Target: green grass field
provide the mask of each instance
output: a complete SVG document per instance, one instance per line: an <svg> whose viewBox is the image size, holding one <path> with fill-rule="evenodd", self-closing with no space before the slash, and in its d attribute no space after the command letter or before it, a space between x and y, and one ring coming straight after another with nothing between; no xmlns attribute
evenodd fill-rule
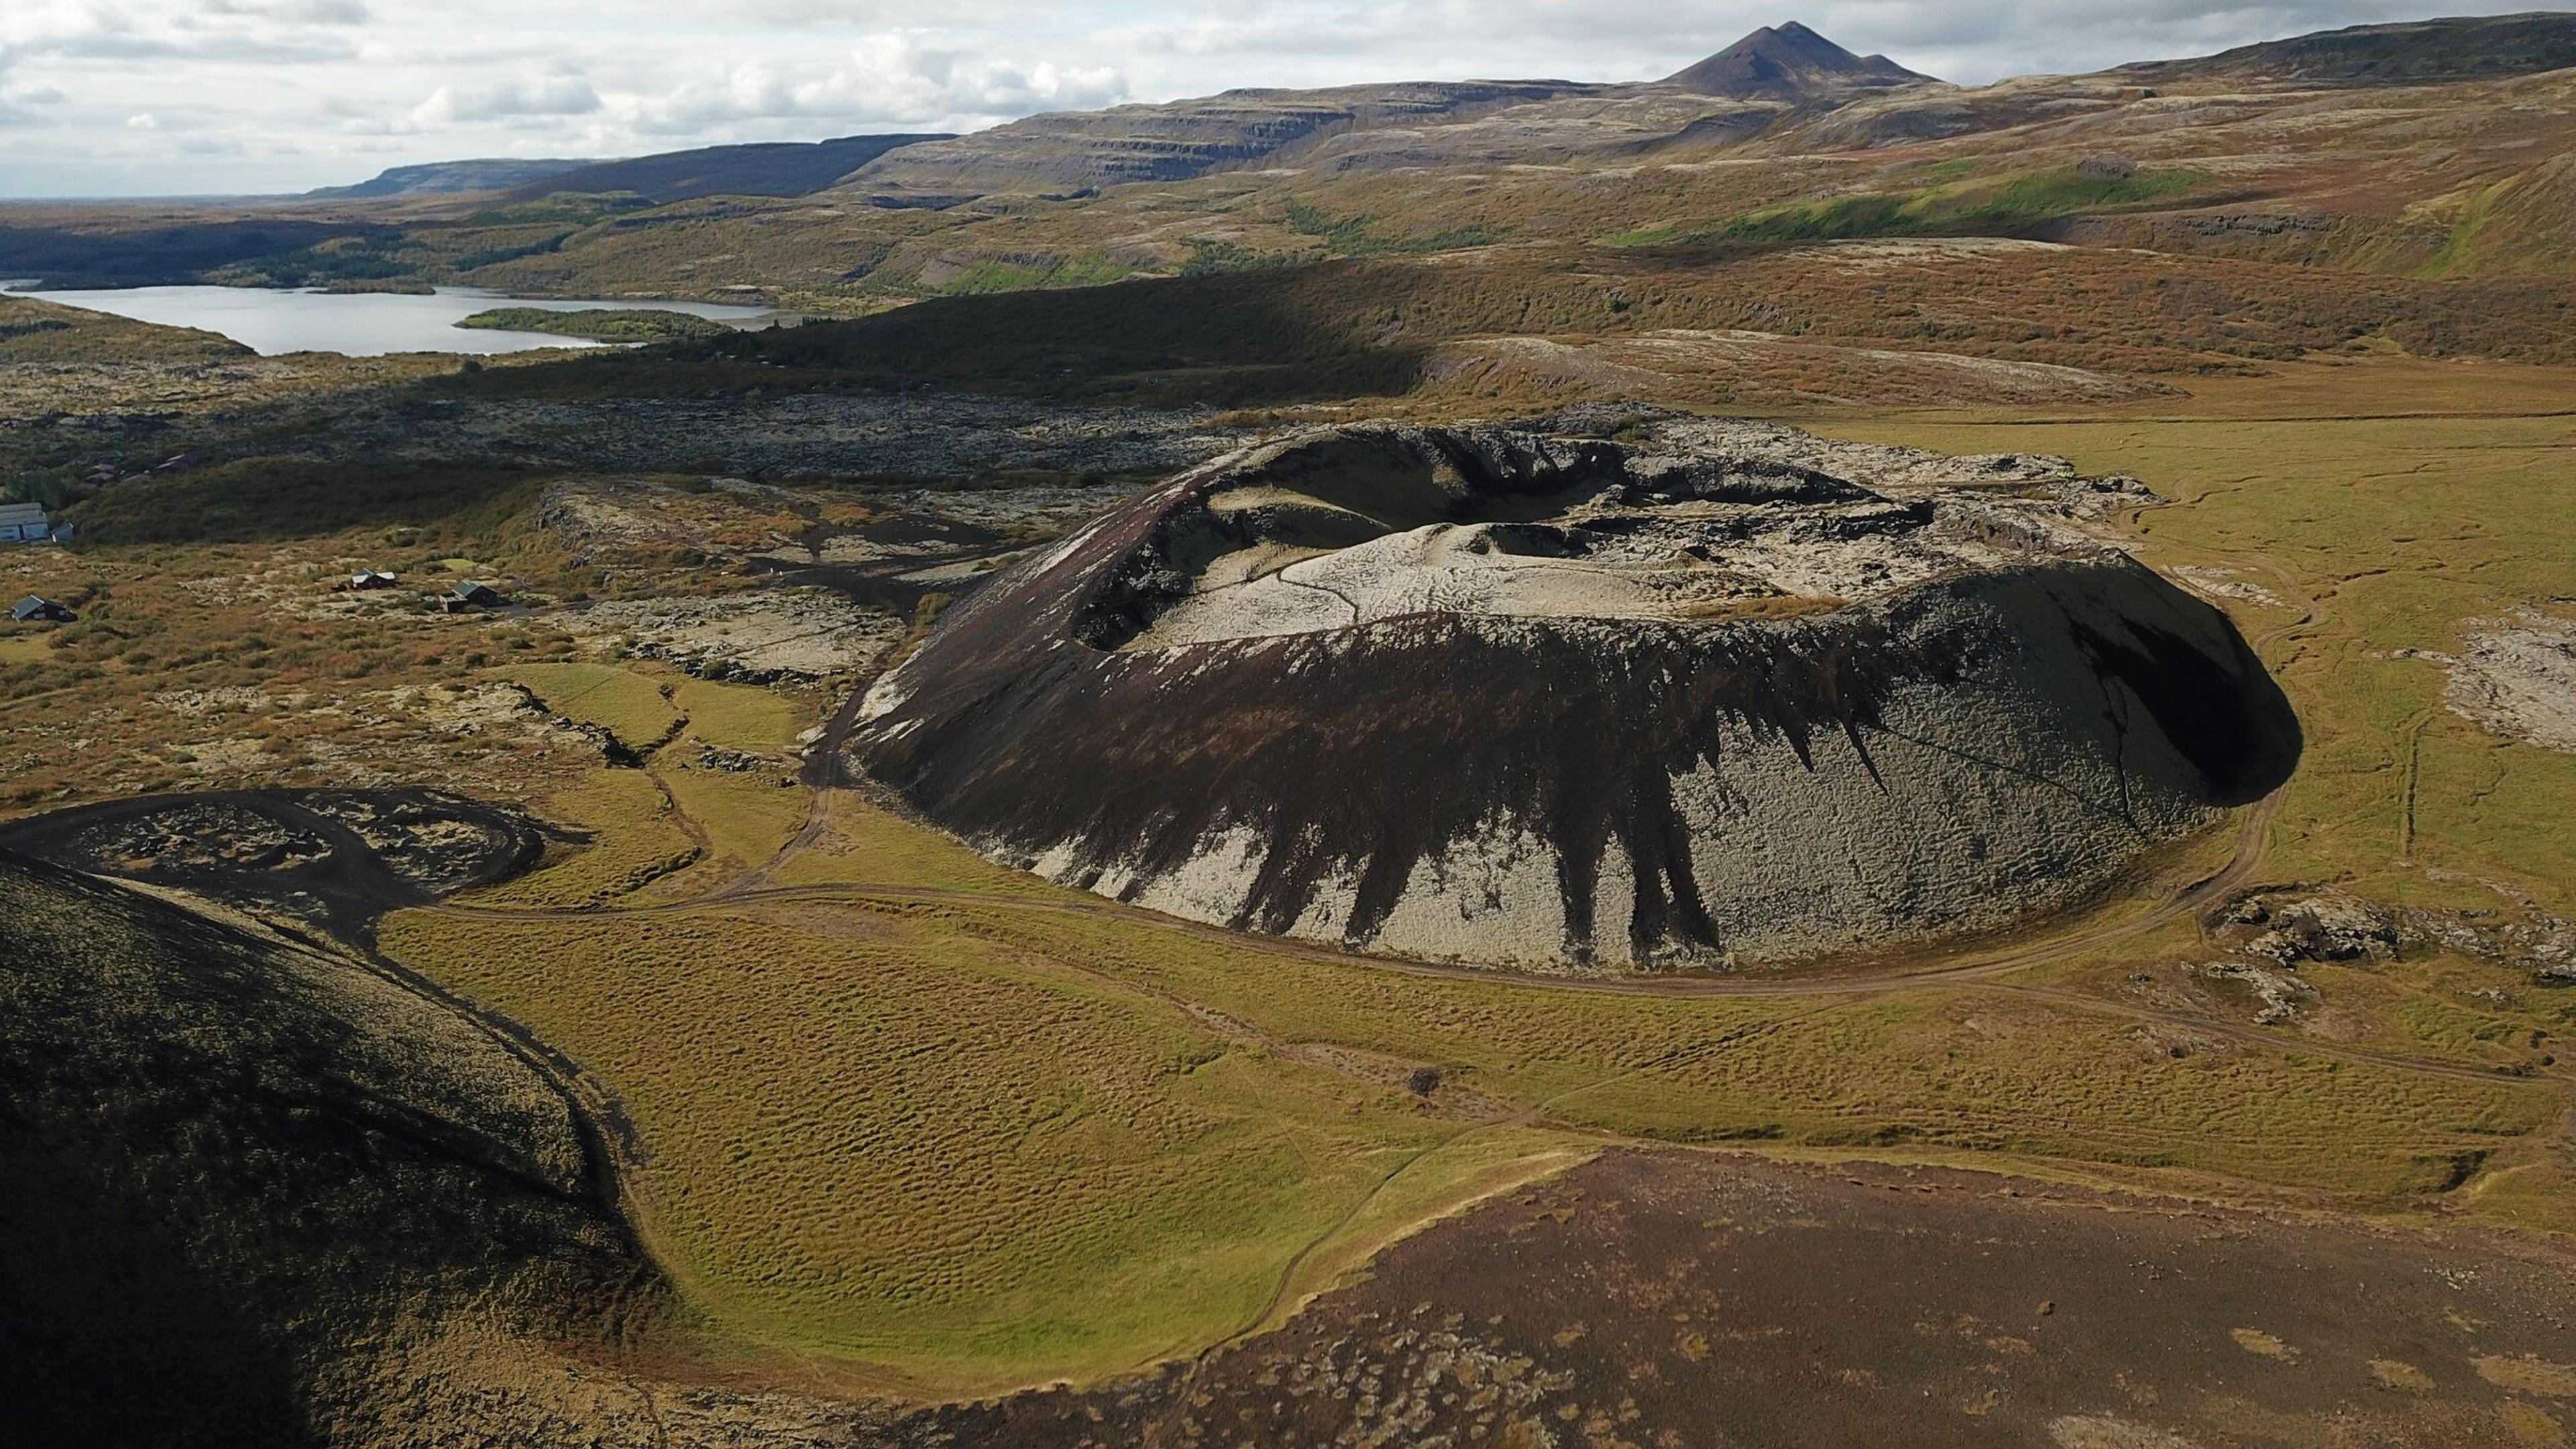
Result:
<svg viewBox="0 0 2576 1449"><path fill-rule="evenodd" d="M2053 218L2141 208L2171 201L2206 186L2208 177L2189 171L2148 172L2124 177L2090 175L2071 166L2047 171L2017 171L1938 184L1913 192L1861 194L1759 208L1727 221L1696 224L1670 223L1627 231L1602 239L1612 247L1677 243L1780 243L1861 238L1957 235L2007 235Z"/></svg>
<svg viewBox="0 0 2576 1449"><path fill-rule="evenodd" d="M794 699L763 688L690 679L677 681L671 698L689 722L688 733L716 748L743 751L782 751L791 748L796 735L812 723L810 708Z"/></svg>
<svg viewBox="0 0 2576 1449"><path fill-rule="evenodd" d="M2230 1042L2177 1059L2129 1017L1988 988L1805 1000L1683 1000L1570 992L1520 982L1432 979L1185 935L1130 913L1030 909L1001 898L979 905L796 901L624 919L495 923L415 914L389 924L387 949L512 1014L595 1069L624 1095L650 1147L640 1208L657 1249L716 1336L828 1359L905 1387L952 1392L1113 1373L1220 1338L1255 1319L1318 1240L1368 1208L1379 1181L1482 1118L1443 1116L1446 1102L1590 1137L1997 1154L2270 1185L2343 1203L2389 1208L2439 1185L2459 1156L2508 1150L2552 1124L2563 1102L2529 1081L2436 1078L2265 1044ZM1488 1153L1411 1168L1428 1212L1451 1177L1492 1165ZM1444 1084L1426 1105L1398 1085L1406 1065L1438 1067ZM1506 1160L1565 1144L1536 1134ZM935 866L897 884L950 882Z"/></svg>
<svg viewBox="0 0 2576 1449"><path fill-rule="evenodd" d="M659 681L617 666L587 663L528 664L503 671L501 677L528 687L552 713L607 729L631 750L646 750L667 739L682 720Z"/></svg>
<svg viewBox="0 0 2576 1449"><path fill-rule="evenodd" d="M1618 1139L1990 1163L2083 1179L2385 1215L2439 1211L2522 1228L2576 1231L2565 1083L2551 1053L2576 1011L2513 968L2452 956L2309 967L2320 1005L2307 1026L2262 1028L2228 1002L2165 1010L2138 983L2187 981L2212 949L2188 919L1993 980L1805 995L1667 997L1425 973L1181 927L1006 871L848 791L821 801L816 838L771 861L808 817L805 790L669 771L671 802L622 784L576 802L601 840L498 895L588 901L689 829L725 863L664 882L658 912L527 921L410 912L386 924L385 949L510 1014L591 1067L624 1097L645 1138L637 1212L695 1315L691 1353L795 1361L832 1380L927 1394L1107 1377L1209 1344L1276 1314L1429 1215ZM2271 830L2265 884L2340 884L2387 901L2480 905L2502 886L2564 911L2575 866L2576 759L2494 739L2440 708L2441 668L2393 651L2454 649L2462 622L2569 593L2576 419L2551 413L2545 376L2396 363L2208 386L2198 398L2080 419L1917 417L1833 421L1828 432L1963 451L2059 451L2089 471L2133 471L2177 501L2135 522L2150 562L2221 570L2272 595L2230 601L2301 708L2309 749ZM682 684L673 700L706 742L777 749L808 716L735 687ZM759 865L796 897L674 903ZM2134 919L2139 902L2109 902L2096 921ZM1425 1066L1440 1076L1427 1099L1406 1085Z"/></svg>

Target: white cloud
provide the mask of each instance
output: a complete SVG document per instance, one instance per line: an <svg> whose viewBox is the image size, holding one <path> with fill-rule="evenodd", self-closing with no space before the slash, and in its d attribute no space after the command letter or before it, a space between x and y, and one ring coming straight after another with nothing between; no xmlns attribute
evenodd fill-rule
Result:
<svg viewBox="0 0 2576 1449"><path fill-rule="evenodd" d="M506 79L498 82L438 86L410 115L418 125L433 126L521 117L561 117L586 115L601 109L601 99L586 78L577 74L559 73Z"/></svg>
<svg viewBox="0 0 2576 1449"><path fill-rule="evenodd" d="M301 24L354 26L368 23L375 17L363 0L209 0L205 7L209 14L236 15Z"/></svg>
<svg viewBox="0 0 2576 1449"><path fill-rule="evenodd" d="M154 113L144 112L131 115L125 121L126 129L138 131L152 131L160 129L160 123Z"/></svg>
<svg viewBox="0 0 2576 1449"><path fill-rule="evenodd" d="M1027 65L923 45L905 34L862 37L833 63L800 65L755 61L683 80L663 93L636 92L620 97L612 109L638 132L655 135L687 134L739 122L801 119L894 126L962 120L974 125L1044 109L1086 109L1125 98L1128 83L1115 67L1062 67L1049 60Z"/></svg>

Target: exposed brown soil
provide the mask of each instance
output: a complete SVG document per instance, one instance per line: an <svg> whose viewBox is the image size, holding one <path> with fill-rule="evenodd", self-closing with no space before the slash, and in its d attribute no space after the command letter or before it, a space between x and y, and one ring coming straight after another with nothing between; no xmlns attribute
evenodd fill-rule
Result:
<svg viewBox="0 0 2576 1449"><path fill-rule="evenodd" d="M1227 1348L1150 1383L1088 1394L1044 1393L932 1416L958 1442L997 1445L1338 1444L1812 1446L2030 1445L2066 1449L2306 1445L2440 1446L2556 1443L2576 1336L2565 1312L2572 1262L2560 1252L2465 1233L2338 1223L1953 1170L1620 1150L1537 1189L1489 1203L1387 1251L1364 1283L1322 1298L1285 1330Z"/></svg>

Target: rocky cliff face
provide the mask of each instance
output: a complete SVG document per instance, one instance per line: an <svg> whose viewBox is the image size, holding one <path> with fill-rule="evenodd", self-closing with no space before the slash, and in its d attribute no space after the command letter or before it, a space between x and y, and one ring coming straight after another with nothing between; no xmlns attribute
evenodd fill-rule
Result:
<svg viewBox="0 0 2576 1449"><path fill-rule="evenodd" d="M1365 425L1302 435L1226 457L1148 492L986 585L870 697L855 747L862 766L989 855L1086 889L1203 921L1372 949L1543 970L1730 968L2012 923L2093 890L2140 854L2274 788L2296 760L2300 737L2289 707L2227 620L2081 529L2127 486L2083 481L2055 459L1964 459L1836 444L1778 427L1670 418L1627 427L1620 442L1571 417L1543 426L1436 429Z"/></svg>

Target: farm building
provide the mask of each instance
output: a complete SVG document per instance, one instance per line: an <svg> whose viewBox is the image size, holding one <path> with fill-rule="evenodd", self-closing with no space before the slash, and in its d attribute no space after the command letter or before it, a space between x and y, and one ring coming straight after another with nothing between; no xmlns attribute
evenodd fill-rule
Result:
<svg viewBox="0 0 2576 1449"><path fill-rule="evenodd" d="M477 582L459 584L438 599L439 605L444 611L452 613L471 608L498 608L506 603L505 597L489 584Z"/></svg>
<svg viewBox="0 0 2576 1449"><path fill-rule="evenodd" d="M398 576L393 573L379 571L371 568L362 568L351 576L347 586L350 590L361 591L377 590L394 587L398 582Z"/></svg>
<svg viewBox="0 0 2576 1449"><path fill-rule="evenodd" d="M31 594L13 606L11 617L15 623L44 622L67 623L76 621L78 615L60 602Z"/></svg>
<svg viewBox="0 0 2576 1449"><path fill-rule="evenodd" d="M55 536L42 505L34 503L0 503L0 542L44 542Z"/></svg>

